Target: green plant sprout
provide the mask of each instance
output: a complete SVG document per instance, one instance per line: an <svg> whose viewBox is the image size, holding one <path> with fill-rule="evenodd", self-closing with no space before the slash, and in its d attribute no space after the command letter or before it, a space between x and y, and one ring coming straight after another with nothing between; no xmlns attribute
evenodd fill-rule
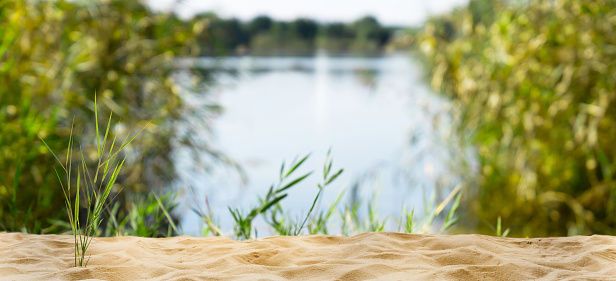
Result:
<svg viewBox="0 0 616 281"><path fill-rule="evenodd" d="M398 232L402 229L407 233L419 233L423 234L428 233L436 217L443 212L447 205L453 200L453 202L447 214L444 219L443 224L440 230L440 233L444 233L461 219L461 217L453 217L460 205L462 184L458 184L448 195L444 200L435 207L434 208L435 196L433 192L429 201L424 199L424 204L425 208L424 213L428 216L419 222L416 218L414 208L409 212L406 206L403 207L398 221Z"/></svg>
<svg viewBox="0 0 616 281"><path fill-rule="evenodd" d="M341 169L334 173L330 176L331 169L333 164L333 159L330 158L331 152L331 148L327 154L323 171L323 182L318 184L319 190L304 220L300 226L296 230L294 234L298 236L302 229L308 220L317 202L321 197L323 191L325 187L336 179L345 170Z"/></svg>
<svg viewBox="0 0 616 281"><path fill-rule="evenodd" d="M496 227L486 222L487 225L495 232L496 236L501 237L506 237L509 235L510 229L511 228L508 228L504 230L502 230L502 222L501 217L500 215L497 219Z"/></svg>
<svg viewBox="0 0 616 281"><path fill-rule="evenodd" d="M145 127L131 138L126 137L118 149L113 151L117 135L117 130L104 161L105 152L112 115L110 114L105 134L101 141L98 123L98 109L95 95L95 114L97 146L97 157L98 161L93 179L90 173L83 152L80 145L80 155L81 165L77 165L77 177L74 189L71 185L72 179L73 137L74 119L71 129L67 151L66 162L62 163L59 158L46 143L40 135L39 137L58 162L66 174L66 184L63 184L60 174L54 167L56 174L63 190L69 221L74 237L74 250L75 266L87 266L91 256L85 261L86 252L96 234L101 222L99 219L104 207L126 158L118 159L118 154L140 134ZM86 203L87 213L84 226L80 220L80 210L82 201ZM75 198L74 205L71 199L71 187L75 192Z"/></svg>
<svg viewBox="0 0 616 281"><path fill-rule="evenodd" d="M192 185L189 186L189 187L195 201L197 208L192 208L192 211L200 217L206 224L203 232L203 236L208 236L211 232L215 236L224 236L220 228L214 221L214 220L207 196L205 196L204 200L206 208L208 212L207 215L201 207L198 201Z"/></svg>
<svg viewBox="0 0 616 281"><path fill-rule="evenodd" d="M274 206L288 195L284 192L288 189L294 186L312 174L312 172L307 173L299 177L284 185L283 184L293 173L300 166L307 160L310 155L310 153L298 161L294 161L291 165L291 168L285 172L285 165L283 161L280 172L279 182L276 186L272 185L264 198L260 198L260 205L251 209L250 213L243 215L239 209L231 209L229 206L229 210L235 221L235 234L238 239L250 239L252 235L252 224L254 219L260 214L264 214L269 209Z"/></svg>

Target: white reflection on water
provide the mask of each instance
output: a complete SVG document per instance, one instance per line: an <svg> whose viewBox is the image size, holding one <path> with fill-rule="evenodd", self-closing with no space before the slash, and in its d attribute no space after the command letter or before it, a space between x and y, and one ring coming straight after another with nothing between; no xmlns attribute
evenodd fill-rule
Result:
<svg viewBox="0 0 616 281"><path fill-rule="evenodd" d="M327 149L332 148L335 167L342 167L346 172L325 191L323 205L333 202L341 188L347 187L347 195L357 183L356 199L371 200L376 189L380 190L379 211L382 216L391 215L397 217L403 205L421 210L424 190L429 194L438 184L447 191L454 187L455 176L437 184L437 179L449 174L450 157L443 135L449 134L449 119L446 113L447 103L429 91L420 76L419 67L405 54L369 58L351 57L330 57L322 53L312 57L269 57L265 58L235 57L220 59L204 58L195 62L202 67L233 71L236 75L223 71L216 75L217 84L211 89L226 111L212 124L216 143L220 150L239 163L246 171L248 182L244 185L237 174L227 169L215 169L211 175L194 173L185 151L179 154L177 163L184 185L190 184L198 190L200 201L206 193L213 212L219 219L223 230L230 230L233 224L226 206L247 209L256 204L257 195L264 195L269 187L276 182L281 162L312 152L312 156L298 175L309 170L317 171L306 182L291 189L283 204L293 217L307 212L317 191L316 187ZM182 225L187 234L198 235L199 221L186 207L182 213ZM261 222L259 236L269 234Z"/></svg>

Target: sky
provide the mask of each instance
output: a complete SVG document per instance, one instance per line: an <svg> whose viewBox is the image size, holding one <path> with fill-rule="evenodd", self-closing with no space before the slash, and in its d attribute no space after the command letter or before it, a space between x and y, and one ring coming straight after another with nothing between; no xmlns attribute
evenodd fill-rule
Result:
<svg viewBox="0 0 616 281"><path fill-rule="evenodd" d="M188 18L197 13L208 11L212 11L223 17L234 17L244 20L249 20L259 15L267 15L278 20L291 20L301 17L311 18L323 22L349 22L367 15L375 16L382 24L390 26L414 26L419 25L431 15L443 13L468 2L468 0L179 0L145 0L154 10L164 10L175 9L180 16Z"/></svg>

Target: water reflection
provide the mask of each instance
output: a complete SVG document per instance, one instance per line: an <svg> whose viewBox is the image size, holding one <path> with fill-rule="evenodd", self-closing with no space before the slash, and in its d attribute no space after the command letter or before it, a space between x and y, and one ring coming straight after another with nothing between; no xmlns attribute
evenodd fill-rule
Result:
<svg viewBox="0 0 616 281"><path fill-rule="evenodd" d="M334 166L345 168L345 173L324 194L324 207L333 202L341 188L351 189L347 200L369 200L379 189L380 195L378 204L380 214L397 216L404 205L422 208L423 190L430 192L438 185L450 190L455 183L455 177L438 181L442 176L452 174L448 168L452 160L444 135L450 134L446 102L430 92L421 80L418 66L405 54L366 58L354 57L333 57L320 53L313 57L250 57L202 58L192 62L184 61L179 64L193 63L198 67L214 71L215 86L210 89L224 108L224 113L212 124L218 149L239 163L245 170L248 182L244 183L234 172L223 168L214 169L209 175L191 173L191 158L178 156L177 164L185 185L194 185L200 198L207 194L215 217L219 218L223 230L231 230L232 223L226 206L249 208L277 179L281 162L302 154L313 153L306 166L319 172L328 148L333 148ZM308 181L290 191L283 203L293 216L305 215L317 191L318 176L312 176ZM184 231L190 234L198 234L199 225L197 216L187 210L182 214ZM260 231L260 236L268 234L266 229Z"/></svg>

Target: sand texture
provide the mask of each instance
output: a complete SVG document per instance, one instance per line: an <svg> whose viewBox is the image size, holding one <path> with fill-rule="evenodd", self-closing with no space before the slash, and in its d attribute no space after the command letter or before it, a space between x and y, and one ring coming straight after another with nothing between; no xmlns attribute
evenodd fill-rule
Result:
<svg viewBox="0 0 616 281"><path fill-rule="evenodd" d="M131 237L95 238L88 252L92 256L86 268L74 267L73 248L73 237L62 235L36 235L16 233L2 233L0 237L0 280L289 280L496 280L616 280L616 236L586 236L525 239L492 237L479 235L424 235L389 233L367 233L349 237L323 236L273 237L247 242L240 242L225 238L197 238L185 236L159 239Z"/></svg>

